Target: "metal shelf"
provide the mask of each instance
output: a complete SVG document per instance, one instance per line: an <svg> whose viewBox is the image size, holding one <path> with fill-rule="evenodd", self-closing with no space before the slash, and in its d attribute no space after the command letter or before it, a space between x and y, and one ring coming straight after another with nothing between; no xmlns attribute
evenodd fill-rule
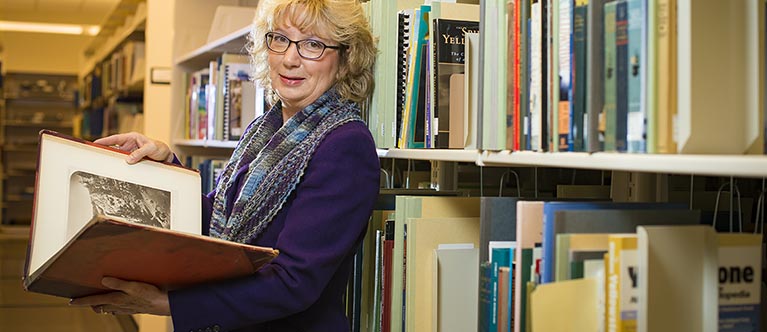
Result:
<svg viewBox="0 0 767 332"><path fill-rule="evenodd" d="M229 149L233 149L236 147L237 141L228 141L206 140L174 140L174 145L180 146L193 147L214 148Z"/></svg>
<svg viewBox="0 0 767 332"><path fill-rule="evenodd" d="M245 46L248 42L247 37L250 30L250 26L242 28L192 51L180 57L175 60L175 65L192 69L197 69L207 67L209 62L218 58L224 53L247 53Z"/></svg>
<svg viewBox="0 0 767 332"><path fill-rule="evenodd" d="M646 172L651 173L661 173L758 178L767 177L767 155L691 155L669 154L635 154L600 152L595 153L565 152L549 153L526 151L511 152L507 151L494 152L490 151L468 150L410 149L378 149L378 155L382 158L389 158L423 160L436 160L466 162L473 162L480 166L500 166L549 167Z"/></svg>

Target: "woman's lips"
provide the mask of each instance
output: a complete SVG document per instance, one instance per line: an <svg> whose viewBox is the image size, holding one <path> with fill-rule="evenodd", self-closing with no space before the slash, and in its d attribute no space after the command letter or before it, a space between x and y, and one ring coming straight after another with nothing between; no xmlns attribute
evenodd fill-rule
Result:
<svg viewBox="0 0 767 332"><path fill-rule="evenodd" d="M297 77L292 77L281 75L280 74L280 78L283 83L287 85L297 85L301 83L304 79L305 78Z"/></svg>

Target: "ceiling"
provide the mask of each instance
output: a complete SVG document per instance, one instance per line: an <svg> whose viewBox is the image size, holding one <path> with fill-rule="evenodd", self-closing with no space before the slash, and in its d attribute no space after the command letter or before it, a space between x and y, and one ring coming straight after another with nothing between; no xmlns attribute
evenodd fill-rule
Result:
<svg viewBox="0 0 767 332"><path fill-rule="evenodd" d="M0 0L0 20L48 23L77 24L100 25L105 20L107 16L116 6L119 0Z"/></svg>

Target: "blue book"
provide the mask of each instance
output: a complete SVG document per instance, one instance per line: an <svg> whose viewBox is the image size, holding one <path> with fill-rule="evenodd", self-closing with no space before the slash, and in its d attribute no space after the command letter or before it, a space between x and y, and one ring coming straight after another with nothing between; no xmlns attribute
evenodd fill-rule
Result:
<svg viewBox="0 0 767 332"><path fill-rule="evenodd" d="M628 77L629 73L628 60L628 20L627 1L623 0L618 0L616 6L615 38L616 56L616 74L615 125L615 151L626 152L627 150L628 96Z"/></svg>
<svg viewBox="0 0 767 332"><path fill-rule="evenodd" d="M642 103L642 96L644 76L645 69L643 65L645 60L646 51L645 42L642 32L643 26L646 26L646 16L642 6L642 0L627 0L628 22L627 26L628 42L628 79L627 83L628 87L627 141L627 152L640 153L646 152L646 141L645 137L646 129L646 113Z"/></svg>
<svg viewBox="0 0 767 332"><path fill-rule="evenodd" d="M584 119L586 112L586 87L588 76L586 67L587 35L587 10L588 2L584 0L576 0L574 4L572 24L572 34L571 63L573 63L573 67L571 71L571 81L572 97L570 107L570 130L568 140L568 144L571 151L586 151L585 142L585 124Z"/></svg>
<svg viewBox="0 0 767 332"><path fill-rule="evenodd" d="M545 202L543 210L542 242L541 283L555 282L555 249L556 235L554 222L555 216L557 211L588 210L645 210L649 209L656 210L673 210L686 209L686 205L681 204L661 203L643 203L623 202L619 203L611 202ZM596 229L594 233L599 233Z"/></svg>

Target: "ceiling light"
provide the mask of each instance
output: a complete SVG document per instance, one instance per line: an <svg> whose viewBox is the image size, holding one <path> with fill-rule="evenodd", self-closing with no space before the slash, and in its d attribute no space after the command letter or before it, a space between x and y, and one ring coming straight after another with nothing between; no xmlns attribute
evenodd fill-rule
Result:
<svg viewBox="0 0 767 332"><path fill-rule="evenodd" d="M58 34L88 35L92 36L98 34L100 27L93 25L58 24L27 22L5 21L0 21L0 31L36 32L39 33L60 33Z"/></svg>

